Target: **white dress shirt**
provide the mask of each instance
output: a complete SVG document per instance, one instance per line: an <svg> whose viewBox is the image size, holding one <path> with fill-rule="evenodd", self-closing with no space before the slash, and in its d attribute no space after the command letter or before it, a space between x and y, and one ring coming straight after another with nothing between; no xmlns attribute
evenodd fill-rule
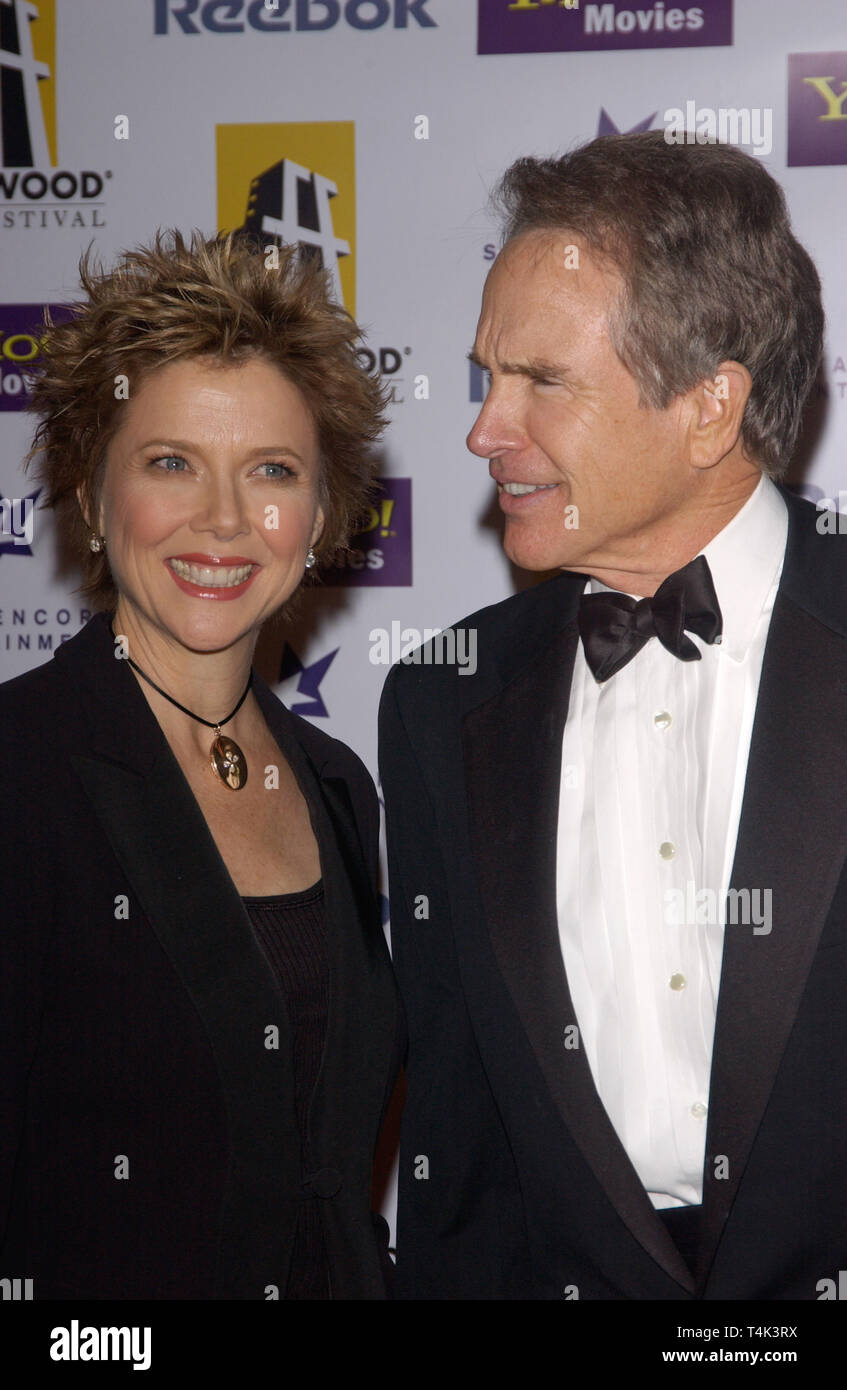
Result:
<svg viewBox="0 0 847 1390"><path fill-rule="evenodd" d="M579 642L564 735L558 823L557 900L561 948L580 1035L599 1096L655 1208L700 1203L713 1038L726 913L724 907L734 857L754 713L766 639L783 561L788 524L786 507L776 487L764 476L744 506L704 549L724 619L721 643L709 645L690 633L702 659L685 663L653 637L622 670L601 685L594 680ZM730 924L726 931L754 931L753 924ZM592 579L587 591L600 592L606 587Z"/></svg>

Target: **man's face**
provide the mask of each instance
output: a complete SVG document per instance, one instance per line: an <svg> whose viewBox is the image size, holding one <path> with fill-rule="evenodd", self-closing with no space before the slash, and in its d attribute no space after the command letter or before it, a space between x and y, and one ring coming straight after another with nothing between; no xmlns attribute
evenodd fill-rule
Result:
<svg viewBox="0 0 847 1390"><path fill-rule="evenodd" d="M622 286L621 277L574 235L531 232L508 244L488 275L472 358L490 372L490 391L467 441L470 451L489 460L505 519L504 549L514 563L529 570L572 569L587 573L637 574L651 568L669 521L692 499L698 472L686 462L687 414L681 397L661 412L639 404L638 384L616 355L608 335L609 316ZM516 495L503 484L538 489ZM578 268L569 268L575 246L578 252Z"/></svg>

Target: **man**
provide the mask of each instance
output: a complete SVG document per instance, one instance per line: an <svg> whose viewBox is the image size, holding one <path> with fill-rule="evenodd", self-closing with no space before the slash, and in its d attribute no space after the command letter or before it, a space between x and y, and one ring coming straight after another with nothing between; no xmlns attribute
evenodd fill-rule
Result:
<svg viewBox="0 0 847 1390"><path fill-rule="evenodd" d="M602 138L557 161L518 160L502 181L506 242L488 277L472 358L490 374L490 390L467 442L498 484L508 558L528 570L563 573L463 621L477 633L477 671L408 661L391 671L382 699L381 728L395 960L409 1019L408 1095L401 1146L397 1270L401 1297L449 1299L817 1299L847 1264L847 874L847 565L839 538L819 533L815 508L774 484L787 467L820 359L823 320L816 269L791 233L781 190L757 161L728 146L667 145L661 131Z"/></svg>

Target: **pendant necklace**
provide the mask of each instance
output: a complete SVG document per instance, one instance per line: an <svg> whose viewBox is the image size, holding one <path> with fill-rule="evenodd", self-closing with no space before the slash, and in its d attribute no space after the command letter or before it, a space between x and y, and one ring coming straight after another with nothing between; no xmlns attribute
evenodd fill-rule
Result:
<svg viewBox="0 0 847 1390"><path fill-rule="evenodd" d="M219 780L231 790L241 790L247 782L248 772L245 755L239 745L232 739L222 734L221 727L235 716L242 706L252 686L253 674L251 669L243 694L230 714L218 722L207 721L177 701L161 688L127 655L124 659L151 687L182 712L212 730L215 736L211 744L209 759L212 770ZM113 624L110 624L113 637L115 637Z"/></svg>

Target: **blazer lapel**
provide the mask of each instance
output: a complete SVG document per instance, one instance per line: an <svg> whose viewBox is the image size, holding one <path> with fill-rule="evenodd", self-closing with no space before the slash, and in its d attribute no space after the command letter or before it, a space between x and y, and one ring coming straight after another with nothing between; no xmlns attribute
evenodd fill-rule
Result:
<svg viewBox="0 0 847 1390"><path fill-rule="evenodd" d="M146 776L103 759L80 756L73 759L96 813L153 930L203 1020L216 1059L228 1112L232 1162L223 1206L217 1274L218 1298L263 1299L265 1286L284 1282L295 1214L281 1200L300 1188L299 1141L294 1113L290 1030L284 997L276 986L233 884L183 774L160 733L162 747ZM255 1219L257 1209L268 1213L261 1238ZM269 1027L278 1029L275 1046L268 1046ZM130 699L134 682L128 681L122 697ZM146 706L136 713L153 718Z"/></svg>
<svg viewBox="0 0 847 1390"><path fill-rule="evenodd" d="M265 1285L284 1282L297 1210L290 1198L302 1191L301 1140L296 1124L290 1024L284 998L255 936L240 898L183 773L126 663L114 659L107 615L100 614L56 655L67 671L87 732L74 763L105 833L152 928L204 1022L216 1060L227 1105L233 1149L243 1160L231 1168L223 1206L217 1283L219 1298L262 1298ZM350 1135L360 1130L362 1111L378 1116L387 1084L397 1014L376 894L368 883L347 783L334 766L318 767L303 747L301 723L283 707L258 676L253 684L262 712L306 799L320 854L329 941L330 997L325 1046L308 1116L314 1167L350 1168ZM268 1213L259 1245L254 1217L257 1209ZM266 1047L266 1028L277 1027L276 1047ZM335 1260L343 1274L344 1251ZM242 1233L251 1231L249 1251ZM362 1018L370 1025L363 1040Z"/></svg>
<svg viewBox="0 0 847 1390"><path fill-rule="evenodd" d="M541 623L534 653L515 675L513 653L504 684L495 695L464 715L463 742L472 841L478 884L494 953L553 1099L574 1140L627 1227L660 1266L690 1293L694 1287L692 1276L653 1207L602 1105L583 1049L564 1049L564 1029L576 1021L560 948L556 896L557 829L562 742L578 635L573 615L585 579L568 574L553 584L573 586L559 612L559 627ZM549 597L540 590L533 595L545 605Z"/></svg>

